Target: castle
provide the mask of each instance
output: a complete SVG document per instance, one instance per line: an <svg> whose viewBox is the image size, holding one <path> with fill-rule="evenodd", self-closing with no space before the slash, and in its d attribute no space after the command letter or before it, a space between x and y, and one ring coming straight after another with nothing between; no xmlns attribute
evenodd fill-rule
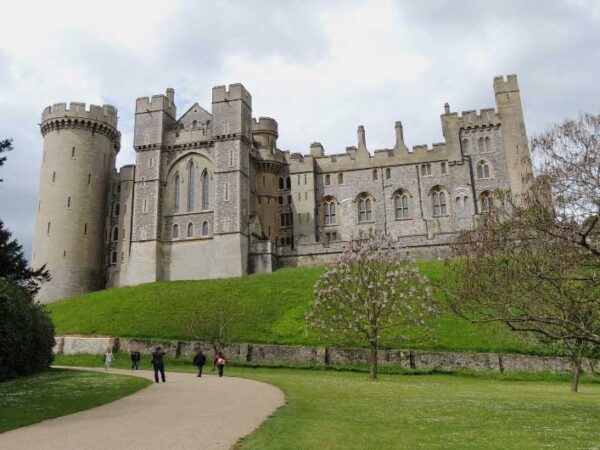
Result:
<svg viewBox="0 0 600 450"><path fill-rule="evenodd" d="M395 123L395 142L392 148L368 151L364 127L358 126L358 143L341 154L326 154L321 144L312 142L309 154L292 153L277 149L278 123L270 117L252 118L252 96L241 84L213 87L211 112L195 104L178 118L173 89L167 89L166 94L136 99L134 143L136 163L116 170L115 163L120 144L116 109L110 105L86 107L84 103L56 104L43 110L41 126L44 143L32 260L34 269L46 263L53 280L43 285L38 297L43 303L99 289L164 280L199 279L240 276L249 273L272 271L278 267L332 262L349 238L366 233L385 232L397 238L416 258L444 257L449 244L459 231L471 227L478 216L493 206L495 189L509 189L514 196L523 193L532 169L516 75L493 78L496 108L456 113L446 104L441 119L444 143L406 148L401 121Z"/></svg>

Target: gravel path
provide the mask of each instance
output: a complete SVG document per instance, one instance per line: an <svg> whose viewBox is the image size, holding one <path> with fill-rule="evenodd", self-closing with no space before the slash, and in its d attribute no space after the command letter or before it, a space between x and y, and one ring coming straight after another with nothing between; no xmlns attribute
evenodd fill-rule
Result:
<svg viewBox="0 0 600 450"><path fill-rule="evenodd" d="M209 375L198 378L192 374L167 372L167 382L150 386L120 400L81 412L46 421L0 434L0 449L43 450L156 449L229 449L241 438L251 433L271 414L284 403L284 395L279 389L267 384L250 380ZM135 375L153 379L152 371L138 371ZM111 373L131 375L133 371L112 369Z"/></svg>

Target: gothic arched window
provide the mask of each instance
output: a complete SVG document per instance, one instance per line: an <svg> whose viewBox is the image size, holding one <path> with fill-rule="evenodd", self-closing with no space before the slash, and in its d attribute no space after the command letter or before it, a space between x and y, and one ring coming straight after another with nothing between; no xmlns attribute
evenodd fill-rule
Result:
<svg viewBox="0 0 600 450"><path fill-rule="evenodd" d="M179 236L179 228L178 224L174 224L173 227L173 238L178 238Z"/></svg>
<svg viewBox="0 0 600 450"><path fill-rule="evenodd" d="M180 199L181 183L181 179L179 175L180 174L176 174L174 180L174 213L178 213L180 209Z"/></svg>
<svg viewBox="0 0 600 450"><path fill-rule="evenodd" d="M208 171L205 170L202 175L202 209L204 210L208 210L210 205L209 204L209 176Z"/></svg>
<svg viewBox="0 0 600 450"><path fill-rule="evenodd" d="M118 227L115 227L113 230L113 239L111 240L116 241L118 241L118 237L119 233L118 231Z"/></svg>
<svg viewBox="0 0 600 450"><path fill-rule="evenodd" d="M336 215L337 207L336 203L338 202L332 197L327 197L324 202L323 207L323 221L324 225L333 225L337 224Z"/></svg>
<svg viewBox="0 0 600 450"><path fill-rule="evenodd" d="M331 178L329 174L326 174L325 177L325 185L328 186L329 186L331 182Z"/></svg>
<svg viewBox="0 0 600 450"><path fill-rule="evenodd" d="M447 214L446 193L441 187L437 186L437 187L433 188L431 192L433 211L433 216L441 216Z"/></svg>
<svg viewBox="0 0 600 450"><path fill-rule="evenodd" d="M485 191L480 194L481 211L484 213L491 211L493 207L493 196L489 191Z"/></svg>
<svg viewBox="0 0 600 450"><path fill-rule="evenodd" d="M477 177L480 179L486 179L490 177L490 171L489 164L485 161L481 160L477 165Z"/></svg>
<svg viewBox="0 0 600 450"><path fill-rule="evenodd" d="M395 219L399 220L402 219L409 219L409 211L408 194L404 191L398 191L394 196L394 201Z"/></svg>
<svg viewBox="0 0 600 450"><path fill-rule="evenodd" d="M209 226L207 221L204 221L202 227L202 235L204 236L208 236L209 232Z"/></svg>
<svg viewBox="0 0 600 450"><path fill-rule="evenodd" d="M188 184L187 203L187 207L188 211L192 211L194 208L194 200L195 180L195 176L196 166L193 160L190 160L188 167Z"/></svg>
<svg viewBox="0 0 600 450"><path fill-rule="evenodd" d="M366 222L372 220L372 199L370 195L366 193L362 193L358 198L357 205L358 203L358 216L359 222Z"/></svg>
<svg viewBox="0 0 600 450"><path fill-rule="evenodd" d="M191 223L189 223L187 229L187 237L193 237L193 224Z"/></svg>

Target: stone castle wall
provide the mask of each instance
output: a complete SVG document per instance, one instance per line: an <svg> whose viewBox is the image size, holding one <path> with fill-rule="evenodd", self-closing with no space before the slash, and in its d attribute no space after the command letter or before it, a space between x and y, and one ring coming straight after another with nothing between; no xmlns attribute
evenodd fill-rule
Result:
<svg viewBox="0 0 600 450"><path fill-rule="evenodd" d="M571 370L569 359L564 357L552 357L517 354L427 351L417 350L378 350L379 365L409 369L451 371L461 370L507 372L521 371L530 372L542 371L557 372L567 372ZM315 347L263 344L231 344L224 352L228 357L244 363L270 365L288 364L293 365L338 366L352 364L368 364L369 349L340 349L329 347ZM119 352L129 353L135 350L145 355L150 355L157 345L161 345L164 351L170 356L190 359L201 348L206 354L212 354L212 348L207 342L169 341L100 337L81 337L65 336L56 338L55 353L68 355L85 353L101 355L109 348ZM583 370L590 373L600 373L600 360L585 359L582 366Z"/></svg>

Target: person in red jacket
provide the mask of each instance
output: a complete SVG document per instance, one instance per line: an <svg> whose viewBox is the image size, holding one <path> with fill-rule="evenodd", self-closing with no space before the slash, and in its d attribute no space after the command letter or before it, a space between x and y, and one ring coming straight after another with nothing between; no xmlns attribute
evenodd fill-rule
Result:
<svg viewBox="0 0 600 450"><path fill-rule="evenodd" d="M223 353L224 352L219 351L216 356L214 360L213 366L215 367L216 366L218 370L219 376L219 377L223 377L224 367L226 363L226 359Z"/></svg>

